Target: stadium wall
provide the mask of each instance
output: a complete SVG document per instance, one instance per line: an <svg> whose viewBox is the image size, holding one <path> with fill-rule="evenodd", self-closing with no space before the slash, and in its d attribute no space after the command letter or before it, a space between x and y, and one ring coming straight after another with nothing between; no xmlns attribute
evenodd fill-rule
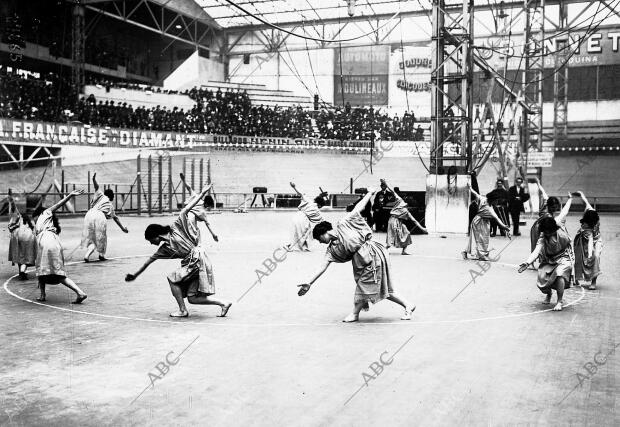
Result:
<svg viewBox="0 0 620 427"><path fill-rule="evenodd" d="M269 192L290 193L289 181L294 180L303 191L311 195L321 187L332 193L349 193L350 178L355 178L353 188L377 186L380 178L384 178L404 191L425 191L427 172L418 156L400 157L385 157L375 163L372 175L368 167L369 155L318 152L292 153L249 152L212 150L207 152L191 153L176 153L173 158L174 171L181 171L183 158L210 158L212 179L217 192L231 192L250 193L255 186L266 186ZM554 157L553 168L543 168L543 183L549 194L563 196L569 191L583 190L589 197L620 197L620 190L617 185L616 167L620 164L620 152L610 153L588 153ZM62 153L67 182L86 183L87 171L102 170L101 180L120 184L131 183L135 179L136 165L135 159L138 153L145 157L158 154L156 150L126 150L122 152L107 148L72 148L63 148ZM489 163L478 177L482 193L492 191L498 173L493 164ZM0 179L17 190L31 188L20 184L20 173L15 171L0 171ZM29 184L36 183L43 168L25 170L22 174L30 176ZM513 183L513 176L509 176L509 182Z"/></svg>

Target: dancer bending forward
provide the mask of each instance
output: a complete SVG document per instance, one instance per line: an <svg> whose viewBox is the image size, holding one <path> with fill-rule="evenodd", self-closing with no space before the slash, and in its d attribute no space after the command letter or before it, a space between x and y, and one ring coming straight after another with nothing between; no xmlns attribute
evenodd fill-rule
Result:
<svg viewBox="0 0 620 427"><path fill-rule="evenodd" d="M89 258L96 249L99 254L99 261L106 261L105 255L107 248L107 220L112 218L124 233L128 233L128 229L122 224L119 218L116 214L112 203L114 196L113 190L107 189L102 192L96 180L96 173L94 173L92 179L95 191L90 204L90 208L84 218L83 238L82 245L88 247L84 257L84 262L89 262Z"/></svg>
<svg viewBox="0 0 620 427"><path fill-rule="evenodd" d="M571 244L571 239L564 225L572 200L569 192L569 198L561 212L555 219L548 216L540 219L539 224L540 236L535 248L526 261L520 264L519 272L523 271L543 254L538 270L537 287L547 296L543 304L550 304L553 290L557 292L557 301L553 311L562 311L564 289L570 287L574 261L574 256Z"/></svg>
<svg viewBox="0 0 620 427"><path fill-rule="evenodd" d="M8 260L14 265L17 264L19 272L20 279L24 280L28 279L26 267L35 265L36 259L36 249L37 245L34 233L34 226L27 214L19 212L13 199L11 190L9 188L9 209L13 211L8 226L10 236Z"/></svg>
<svg viewBox="0 0 620 427"><path fill-rule="evenodd" d="M290 182L290 185L301 198L302 200L298 208L299 210L294 217L290 243L287 248L290 250L296 249L300 251L309 251L309 243L311 239L313 226L325 220L320 211L326 204L324 191L311 202L298 190L293 182Z"/></svg>
<svg viewBox="0 0 620 427"><path fill-rule="evenodd" d="M510 230L508 226L502 222L493 209L488 204L486 198L480 195L470 187L470 192L475 199L477 206L477 213L471 222L467 245L465 249L462 253L464 259L471 257L475 259L488 261L490 252L488 248L490 235L490 222L493 218L497 222L500 228L505 230L507 236L510 238Z"/></svg>
<svg viewBox="0 0 620 427"><path fill-rule="evenodd" d="M164 226L157 224L150 224L145 231L145 239L154 245L159 245L158 249L144 264L136 273L126 275L125 281L133 281L152 263L158 259L181 259L181 267L169 273L167 277L172 294L178 304L179 310L169 315L173 317L187 317L189 313L185 305L184 298L191 304L212 305L217 305L221 307L220 317L225 317L232 303L214 298L215 286L212 265L205 251L200 242L196 217L191 211L207 193L212 185L207 185L195 196L191 198L187 204L181 211L176 221L170 226Z"/></svg>
<svg viewBox="0 0 620 427"><path fill-rule="evenodd" d="M581 221L581 227L574 239L575 263L575 275L576 283L579 284L579 280L588 280L592 282L587 289L591 290L596 290L597 278L601 274L600 267L600 261L603 244L600 231L600 226L599 215L591 206L583 193L578 192L585 204L585 211Z"/></svg>
<svg viewBox="0 0 620 427"><path fill-rule="evenodd" d="M379 189L366 194L356 205L351 212L341 219L334 230L331 223L324 221L318 224L313 231L313 237L320 242L328 245L325 259L320 269L307 284L297 285L301 288L298 293L301 296L307 293L311 286L327 269L332 262L343 263L352 261L353 275L357 284L355 292L353 310L343 321L348 322L355 322L359 320L359 314L362 309L367 311L370 303L376 303L382 300L387 299L400 305L406 310L401 320L410 320L415 307L397 294L392 285L391 273L387 249L379 243L372 240L372 232L360 212Z"/></svg>
<svg viewBox="0 0 620 427"><path fill-rule="evenodd" d="M423 233L428 234L427 230L412 216L408 209L408 206L397 192L391 189L386 184L386 188L394 194L396 199L396 203L390 212L390 217L388 223L387 229L386 246L388 250L392 246L402 249L401 255L410 255L406 252L406 248L412 243L411 237L411 233L404 220L410 219ZM386 183L383 179L381 183Z"/></svg>
<svg viewBox="0 0 620 427"><path fill-rule="evenodd" d="M40 292L40 296L37 301L46 301L46 285L60 283L67 287L76 293L77 297L73 304L79 304L88 297L66 274L63 250L59 237L60 229L58 221L54 214L54 212L67 203L73 197L83 193L83 190L75 190L47 210L41 206L36 209L33 214L33 218L35 221L35 233L37 241L37 246L36 271Z"/></svg>

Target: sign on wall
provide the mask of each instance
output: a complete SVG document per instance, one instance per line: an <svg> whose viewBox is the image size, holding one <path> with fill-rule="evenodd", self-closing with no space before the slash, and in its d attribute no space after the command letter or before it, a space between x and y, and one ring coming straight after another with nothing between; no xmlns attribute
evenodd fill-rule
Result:
<svg viewBox="0 0 620 427"><path fill-rule="evenodd" d="M405 46L395 45L391 47L390 60L389 89L389 107L403 111L411 111L418 117L429 117L431 106L431 89L430 80L432 67L431 52L431 46Z"/></svg>
<svg viewBox="0 0 620 427"><path fill-rule="evenodd" d="M600 65L611 65L620 64L620 28L611 28L599 30L589 35L584 31L565 32L554 34L546 34L544 45L545 53L545 68L551 68L555 66L555 54L568 41L567 53L570 57L568 67L578 67ZM484 38L476 38L475 44L481 47L477 52L492 64L499 62L504 64L508 56L508 69L513 70L522 68L521 57L523 50L523 36L501 37L492 36Z"/></svg>
<svg viewBox="0 0 620 427"><path fill-rule="evenodd" d="M379 46L347 47L334 49L334 105L340 105L348 103L352 106L383 106L388 104L389 45Z"/></svg>

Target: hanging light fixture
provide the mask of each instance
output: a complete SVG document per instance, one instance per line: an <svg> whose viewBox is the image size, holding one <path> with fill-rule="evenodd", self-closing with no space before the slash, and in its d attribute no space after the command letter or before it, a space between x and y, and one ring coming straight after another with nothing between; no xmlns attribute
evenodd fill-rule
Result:
<svg viewBox="0 0 620 427"><path fill-rule="evenodd" d="M504 19L508 17L508 15L505 11L504 8L505 4L504 1L500 1L499 5L499 9L497 17L500 19Z"/></svg>
<svg viewBox="0 0 620 427"><path fill-rule="evenodd" d="M346 0L347 2L347 10L349 17L353 17L355 14L356 0Z"/></svg>

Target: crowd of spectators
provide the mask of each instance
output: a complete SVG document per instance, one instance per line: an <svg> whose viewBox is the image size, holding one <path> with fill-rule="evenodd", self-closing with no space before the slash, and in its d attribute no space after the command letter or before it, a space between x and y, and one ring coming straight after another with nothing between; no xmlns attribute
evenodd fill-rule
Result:
<svg viewBox="0 0 620 427"><path fill-rule="evenodd" d="M23 73L17 74L7 73L6 68L0 68L0 116L28 120L36 120L58 122L63 122L71 119L72 114L71 107L75 98L69 85L55 74L51 73L41 75L36 73Z"/></svg>
<svg viewBox="0 0 620 427"><path fill-rule="evenodd" d="M149 130L271 137L342 139L351 140L370 140L374 131L374 137L389 140L422 140L424 130L416 123L414 115L406 112L402 118L392 117L373 108L352 108L348 103L345 107L325 108L317 111L305 110L300 106L277 106L253 105L246 91L239 90L213 91L201 88L196 88L183 92L196 103L190 110L170 106L134 107L126 103L97 100L93 94L77 100L66 81L53 74L41 76L8 74L0 71L0 114L5 117L56 122L77 121L92 125ZM126 88L134 90L149 90L146 85L127 84ZM98 82L113 85L118 83Z"/></svg>

